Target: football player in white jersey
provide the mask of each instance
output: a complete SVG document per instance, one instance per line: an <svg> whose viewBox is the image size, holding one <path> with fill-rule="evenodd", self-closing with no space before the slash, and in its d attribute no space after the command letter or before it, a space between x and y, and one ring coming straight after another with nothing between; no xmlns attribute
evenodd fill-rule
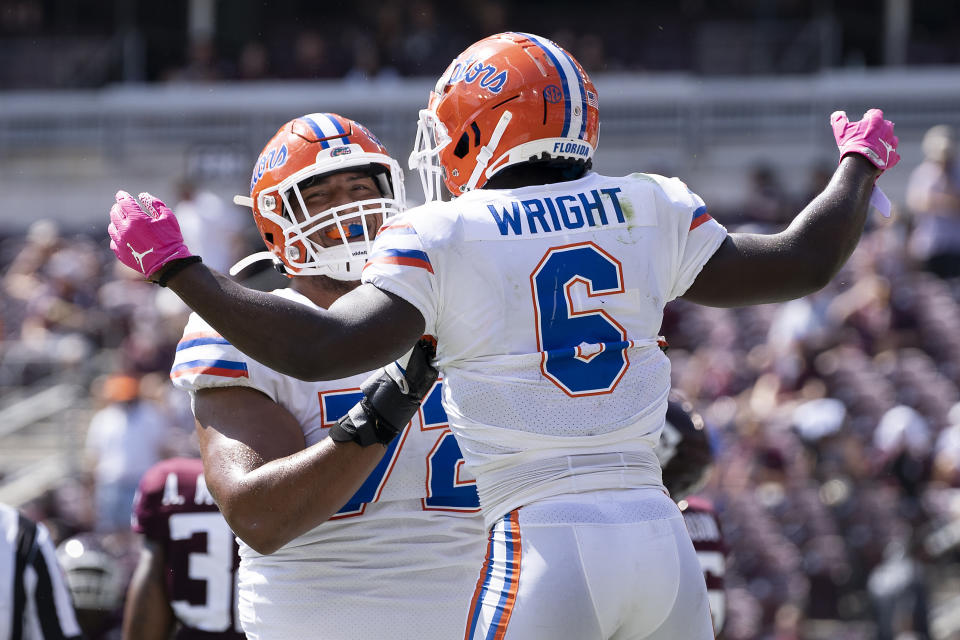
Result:
<svg viewBox="0 0 960 640"><path fill-rule="evenodd" d="M252 639L321 638L339 640L380 638L447 639L460 635L485 545L475 486L459 468L463 461L440 405L440 390L431 377L413 397L397 427L414 420L398 435L371 432L377 446L362 447L341 431L359 426L342 420L359 400L376 404L363 374L328 382L305 382L280 374L243 354L194 313L187 324L170 374L175 386L191 392L207 484L240 542L239 615L244 632ZM287 122L261 152L251 182L251 196L236 199L250 207L268 250L242 262L266 257L291 278L291 286L271 294L311 309L324 308L360 284L360 271L377 228L403 209L403 175L380 142L361 124L335 114L313 113ZM398 379L402 384L418 384L413 361ZM375 406L381 414L403 408Z"/></svg>
<svg viewBox="0 0 960 640"><path fill-rule="evenodd" d="M679 296L706 305L731 306L788 300L819 290L834 276L858 243L875 180L898 160L893 125L874 109L852 124L840 111L830 118L842 159L830 183L781 234L730 234L709 215L703 201L680 181L646 173L610 178L590 171L599 126L597 91L579 64L557 44L533 34L503 33L476 42L449 65L423 111L411 166L419 168L430 197L445 183L456 199L415 208L381 228L359 287L323 311L272 303L198 264L183 243L171 211L147 193L138 200L118 191L109 229L116 256L151 279L168 286L237 347L270 366L305 379L334 379L379 366L405 352L424 332L437 337L436 365L444 377L443 406L479 492L489 543L463 636L467 639L696 639L713 638L705 583L679 509L665 493L654 448L663 425L670 382L668 358L656 347L664 304ZM283 326L282 336L272 335L270 326Z"/></svg>

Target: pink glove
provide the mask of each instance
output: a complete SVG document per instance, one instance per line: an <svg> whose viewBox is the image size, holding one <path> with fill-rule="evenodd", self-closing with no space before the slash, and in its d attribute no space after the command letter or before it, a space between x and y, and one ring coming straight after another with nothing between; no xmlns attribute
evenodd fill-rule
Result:
<svg viewBox="0 0 960 640"><path fill-rule="evenodd" d="M168 207L160 200L145 192L138 196L139 202L122 189L115 194L116 203L110 210L111 223L108 227L113 252L124 265L143 273L148 279L167 263L175 259L186 258L192 255L184 243L177 219Z"/></svg>
<svg viewBox="0 0 960 640"><path fill-rule="evenodd" d="M849 122L846 113L842 111L836 111L831 115L830 120L835 138L842 157L849 153L861 154L882 171L889 170L901 159L897 152L898 138L893 134L894 125L891 121L883 119L883 112L878 109L869 109L861 121Z"/></svg>

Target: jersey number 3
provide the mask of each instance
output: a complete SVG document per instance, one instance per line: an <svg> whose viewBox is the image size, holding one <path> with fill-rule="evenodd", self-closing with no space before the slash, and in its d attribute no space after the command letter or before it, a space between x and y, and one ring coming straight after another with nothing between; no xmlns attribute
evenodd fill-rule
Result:
<svg viewBox="0 0 960 640"><path fill-rule="evenodd" d="M204 512L200 513L175 513L169 517L169 531L171 544L184 544L187 551L187 571L174 573L175 582L172 589L171 606L179 620L186 625L207 632L227 632L232 626L234 631L242 632L236 614L236 589L234 563L236 552L233 534L220 512ZM205 538L206 548L193 548L195 535L201 541ZM192 595L197 602L192 601L186 597Z"/></svg>
<svg viewBox="0 0 960 640"><path fill-rule="evenodd" d="M601 308L604 303L601 297L624 293L622 264L591 241L550 248L530 276L536 321L538 347L541 352L541 373L567 394L574 397L605 394L613 391L629 366L627 349L630 345L626 330ZM599 298L597 308L575 309L573 288L578 285L585 286L588 299Z"/></svg>

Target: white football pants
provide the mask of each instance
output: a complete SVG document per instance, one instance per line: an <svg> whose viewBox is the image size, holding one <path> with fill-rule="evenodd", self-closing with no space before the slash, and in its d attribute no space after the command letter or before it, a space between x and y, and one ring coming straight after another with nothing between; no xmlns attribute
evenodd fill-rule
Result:
<svg viewBox="0 0 960 640"><path fill-rule="evenodd" d="M648 488L569 494L522 507L507 514L491 528L486 557L470 609L464 640L710 640L714 638L704 577L679 509L661 490Z"/></svg>

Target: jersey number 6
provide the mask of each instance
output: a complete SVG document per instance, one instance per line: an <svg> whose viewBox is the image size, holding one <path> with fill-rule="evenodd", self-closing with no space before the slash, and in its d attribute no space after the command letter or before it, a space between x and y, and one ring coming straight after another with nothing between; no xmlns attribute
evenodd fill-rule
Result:
<svg viewBox="0 0 960 640"><path fill-rule="evenodd" d="M622 264L591 241L550 248L534 270L530 278L536 321L538 348L541 352L541 373L567 394L574 397L611 393L628 368L627 349L630 345L626 330L601 308L575 309L572 287L579 284L585 286L588 298L624 293Z"/></svg>

